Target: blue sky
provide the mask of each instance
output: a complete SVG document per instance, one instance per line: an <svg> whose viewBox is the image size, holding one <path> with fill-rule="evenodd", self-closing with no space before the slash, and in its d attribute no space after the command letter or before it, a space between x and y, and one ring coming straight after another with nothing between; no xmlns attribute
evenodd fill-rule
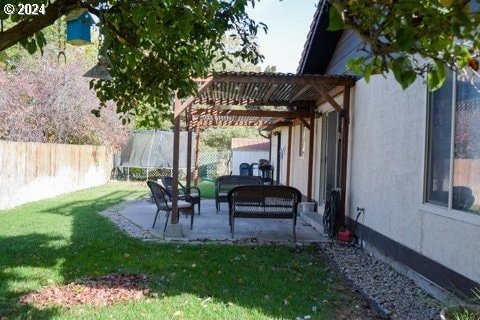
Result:
<svg viewBox="0 0 480 320"><path fill-rule="evenodd" d="M267 25L269 29L266 35L261 32L259 36L260 50L265 57L263 66L272 65L276 66L278 72L288 72L295 73L301 56L306 39L316 8L317 0L261 0L256 4L254 9L249 8L248 13L254 20L263 22Z"/></svg>

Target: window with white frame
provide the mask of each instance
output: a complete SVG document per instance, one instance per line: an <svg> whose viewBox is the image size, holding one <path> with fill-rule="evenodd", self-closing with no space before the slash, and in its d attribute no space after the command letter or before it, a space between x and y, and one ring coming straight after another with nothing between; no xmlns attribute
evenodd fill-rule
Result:
<svg viewBox="0 0 480 320"><path fill-rule="evenodd" d="M462 70L457 73L450 73L444 85L429 95L426 164L426 183L425 202L445 207L451 209L480 214L480 77L469 71Z"/></svg>

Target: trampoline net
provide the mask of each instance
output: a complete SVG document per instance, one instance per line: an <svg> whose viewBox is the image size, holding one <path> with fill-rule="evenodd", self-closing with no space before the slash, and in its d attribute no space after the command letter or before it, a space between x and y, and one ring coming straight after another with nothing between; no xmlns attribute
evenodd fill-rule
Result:
<svg viewBox="0 0 480 320"><path fill-rule="evenodd" d="M120 166L124 167L147 168L173 168L173 132L168 132L156 130L137 131L130 137L125 147L122 148ZM179 164L179 168L186 168L187 160L187 132L180 132ZM192 153L192 164L195 161L193 151ZM192 134L192 140L195 141L195 134Z"/></svg>

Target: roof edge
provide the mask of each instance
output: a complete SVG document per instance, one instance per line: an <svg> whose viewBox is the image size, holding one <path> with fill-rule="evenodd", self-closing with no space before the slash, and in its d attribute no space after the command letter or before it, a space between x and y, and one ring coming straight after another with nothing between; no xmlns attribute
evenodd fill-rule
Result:
<svg viewBox="0 0 480 320"><path fill-rule="evenodd" d="M297 70L297 74L325 74L344 30L336 31L329 31L329 18L328 11L331 5L327 0L320 0L311 26Z"/></svg>
<svg viewBox="0 0 480 320"><path fill-rule="evenodd" d="M297 70L297 74L303 74L303 71L305 66L306 58L311 47L313 38L320 20L321 15L322 16L326 0L319 0L318 4L317 5L317 9L314 14L312 23L310 25L310 29L307 35L307 39L304 45L304 46Z"/></svg>

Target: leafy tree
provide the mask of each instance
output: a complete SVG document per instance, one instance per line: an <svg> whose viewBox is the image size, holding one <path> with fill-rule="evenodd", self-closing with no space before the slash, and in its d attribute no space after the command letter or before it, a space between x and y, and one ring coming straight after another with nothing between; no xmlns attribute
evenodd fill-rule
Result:
<svg viewBox="0 0 480 320"><path fill-rule="evenodd" d="M202 150L209 149L214 149L220 151L230 150L232 138L259 138L260 136L256 128L250 127L211 127L207 129L200 135ZM222 39L227 54L218 53L212 65L212 69L216 71L249 72L260 72L262 71L260 66L243 60L234 54L238 49L241 44L237 39L230 37L225 37ZM276 72L276 66L267 66L264 72ZM237 109L248 109L248 106L236 106ZM255 109L259 107L256 105Z"/></svg>
<svg viewBox="0 0 480 320"><path fill-rule="evenodd" d="M221 151L230 150L231 146L231 142L232 138L260 138L258 131L252 127L220 127L218 128L209 128L201 134L201 139L202 151L206 148L217 149L215 150Z"/></svg>
<svg viewBox="0 0 480 320"><path fill-rule="evenodd" d="M380 73L384 74L391 70L399 83L406 88L415 81L417 75L423 75L428 71L428 82L430 88L435 89L442 85L446 77L445 66L454 69L461 69L468 66L476 72L480 66L476 59L480 52L480 18L477 1L463 0L421 0L417 1L407 0L328 0L332 5L329 12L330 23L329 30L351 29L358 33L364 42L367 55L349 61L348 67L357 73L364 74L367 82L372 74Z"/></svg>
<svg viewBox="0 0 480 320"><path fill-rule="evenodd" d="M147 0L143 1L117 0L102 1L96 0L57 0L46 3L45 15L32 16L6 15L0 11L2 26L0 33L0 52L19 42L31 53L44 47L47 41L42 29L81 6L100 18L99 26L104 39L100 52L110 60L108 69L113 79L109 81L95 80L91 84L101 102L100 109L104 108L109 100L116 102L116 110L127 118L140 116L141 125L169 116L173 91L181 98L196 91L196 84L191 78L206 76L208 68L217 54L226 51L221 39L226 33L239 40L239 45L233 54L241 59L255 63L262 59L257 45L253 40L259 29L266 30L266 26L249 18L245 11L246 5L255 5L255 0ZM0 0L1 8L6 2L16 5L20 3L38 4L38 0Z"/></svg>
<svg viewBox="0 0 480 320"><path fill-rule="evenodd" d="M216 52L215 56L209 67L210 70L215 71L232 71L255 72L261 72L261 67L249 61L246 61L236 54L241 48L241 41L237 38L226 35L222 37L222 45L224 49L220 51ZM252 39L254 44L256 39Z"/></svg>
<svg viewBox="0 0 480 320"><path fill-rule="evenodd" d="M45 52L41 60L38 54L31 56L19 50L7 50L3 62L4 69L0 68L0 133L0 139L15 141L22 141L79 144L101 144L119 148L126 140L129 131L127 127L122 125L112 105L106 108L101 119L96 118L89 111L100 103L94 93L88 87L88 80L82 76L86 69L95 63L95 57L85 52L84 48L73 48L69 51L67 63L57 61L57 50L50 45L44 48Z"/></svg>

